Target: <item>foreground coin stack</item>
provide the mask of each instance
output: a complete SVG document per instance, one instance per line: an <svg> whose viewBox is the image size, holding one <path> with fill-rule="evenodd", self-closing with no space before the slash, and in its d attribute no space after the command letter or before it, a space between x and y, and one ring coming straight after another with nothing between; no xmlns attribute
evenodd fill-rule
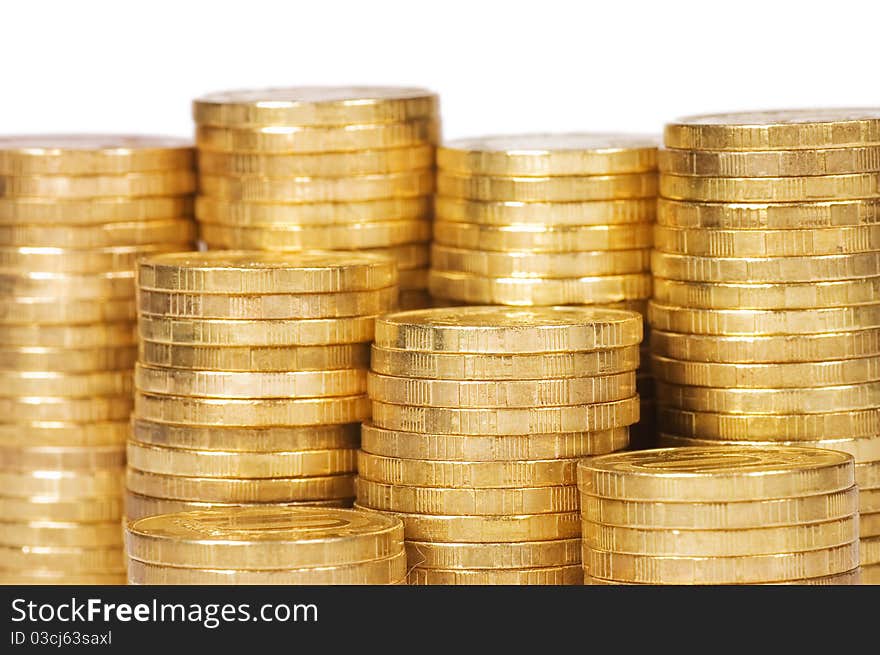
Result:
<svg viewBox="0 0 880 655"><path fill-rule="evenodd" d="M131 519L222 504L305 503L349 504L354 495L354 478L360 421L370 416L365 381L375 316L393 309L397 303L396 268L388 257L348 252L277 253L218 251L170 254L141 260L138 273L140 353L135 378L136 395L132 439L128 446L127 517Z"/></svg>
<svg viewBox="0 0 880 655"><path fill-rule="evenodd" d="M143 254L193 247L192 195L195 185L192 147L184 141L159 137L102 135L0 136L0 422L0 584L112 584L124 582L121 524L126 435L132 402L131 370L135 359L134 265Z"/></svg>
<svg viewBox="0 0 880 655"><path fill-rule="evenodd" d="M578 466L578 483L582 496L584 573L587 584L661 584L684 585L756 584L859 584L858 492L852 456L818 448L733 446L669 448L611 455L582 460Z"/></svg>
<svg viewBox="0 0 880 655"><path fill-rule="evenodd" d="M526 134L465 139L448 142L438 149L438 191L430 281L431 293L437 298L475 304L528 305L614 305L645 312L644 302L651 294L649 264L657 187L656 164L657 143L653 137L617 134ZM654 436L651 377L646 367L638 380L645 424L633 427L632 436L639 446L651 446Z"/></svg>
<svg viewBox="0 0 880 655"><path fill-rule="evenodd" d="M427 89L396 87L299 87L221 92L205 96L194 101L201 192L196 209L203 239L210 248L285 250L325 249L364 250L392 256L400 271L401 307L427 307L426 281L434 183L434 149L439 131L438 98Z"/></svg>
<svg viewBox="0 0 880 655"><path fill-rule="evenodd" d="M650 311L653 368L657 382L661 439L666 446L740 442L763 444L783 442L842 450L855 456L860 495L863 565L880 564L880 110L856 109L745 113L687 118L668 125L660 158L660 192L654 259L655 295Z"/></svg>
<svg viewBox="0 0 880 655"><path fill-rule="evenodd" d="M268 507L215 508L147 517L127 524L125 532L129 584L145 585L374 585L403 584L406 573L406 555L403 544L403 527L399 520L374 513L348 509Z"/></svg>
<svg viewBox="0 0 880 655"><path fill-rule="evenodd" d="M367 389L372 403L373 422L364 424L358 463L357 506L394 514L404 522L410 584L580 584L582 580L576 470L577 458L620 450L628 445L628 427L638 420L639 405L635 384L643 322L636 312L582 308L455 307L395 313L378 318Z"/></svg>

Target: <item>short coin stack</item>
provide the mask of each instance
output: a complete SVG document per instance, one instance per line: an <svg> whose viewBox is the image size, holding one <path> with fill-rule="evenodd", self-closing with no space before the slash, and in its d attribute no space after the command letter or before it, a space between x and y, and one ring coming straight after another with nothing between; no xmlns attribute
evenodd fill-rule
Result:
<svg viewBox="0 0 880 655"><path fill-rule="evenodd" d="M128 519L186 510L216 504L352 502L360 420L370 417L365 380L375 315L394 309L397 301L396 270L390 258L367 254L338 252L284 253L220 251L163 255L142 260L138 276L140 359L136 370L133 436L128 448Z"/></svg>
<svg viewBox="0 0 880 655"><path fill-rule="evenodd" d="M527 305L615 305L644 312L644 302L651 294L649 264L657 187L656 165L657 139L638 135L577 133L494 136L450 141L438 149L438 189L430 287L434 297L474 304ZM650 373L645 368L639 378L639 391L645 405L643 417L654 417ZM637 433L640 446L652 443L654 434L652 418Z"/></svg>
<svg viewBox="0 0 880 655"><path fill-rule="evenodd" d="M880 110L846 109L742 113L684 118L667 126L660 158L660 199L653 266L655 295L650 311L654 373L657 385L661 439L667 445L731 442L783 442L842 450L854 454L861 494L863 544L864 565L880 562L880 221Z"/></svg>
<svg viewBox="0 0 880 655"><path fill-rule="evenodd" d="M398 263L402 306L423 307L429 302L426 291L432 195L434 187L434 150L439 131L438 100L435 94L423 88L387 87L297 87L218 92L201 97L194 102L201 192L196 209L203 238L210 248L233 248L265 250L367 250L389 255Z"/></svg>
<svg viewBox="0 0 880 655"><path fill-rule="evenodd" d="M358 464L357 504L362 507L391 513L403 519L412 584L581 584L580 532L575 474L577 458L624 449L628 443L628 427L638 420L639 404L635 386L643 319L635 312L581 308L457 307L395 313L377 319L368 392L372 401L373 421L364 425Z"/></svg>
<svg viewBox="0 0 880 655"><path fill-rule="evenodd" d="M0 584L92 584L124 582L121 526L125 445L132 402L131 370L135 359L134 269L137 258L145 254L193 247L192 194L195 187L192 146L183 140L160 137L109 135L0 136L0 422Z"/></svg>
<svg viewBox="0 0 880 655"><path fill-rule="evenodd" d="M372 512L314 507L285 508L284 507L215 508L148 517L130 523L125 529L129 583L148 585L359 585L400 584L405 581L406 555L403 545L403 528L399 520Z"/></svg>
<svg viewBox="0 0 880 655"><path fill-rule="evenodd" d="M844 453L813 448L736 446L669 448L611 455L582 460L578 467L578 484L582 494L584 569L587 584L662 584L685 585L747 584L858 584L859 575L858 493L852 456Z"/></svg>

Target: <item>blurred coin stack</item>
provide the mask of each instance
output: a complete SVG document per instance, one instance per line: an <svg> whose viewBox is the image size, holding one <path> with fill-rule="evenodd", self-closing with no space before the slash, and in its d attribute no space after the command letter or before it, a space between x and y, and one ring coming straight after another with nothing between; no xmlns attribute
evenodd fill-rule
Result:
<svg viewBox="0 0 880 655"><path fill-rule="evenodd" d="M660 161L660 197L653 263L654 297L649 315L661 437L665 445L709 444L722 442L788 443L847 451L855 457L859 485L864 565L880 564L880 110L846 109L742 113L686 118L667 126Z"/></svg>
<svg viewBox="0 0 880 655"><path fill-rule="evenodd" d="M618 134L528 134L455 140L439 147L435 229L429 283L433 297L466 303L530 306L553 305L610 305L645 312L645 301L652 294L649 264L657 187L656 163L657 141L652 137ZM632 446L649 447L655 439L652 381L646 367L638 378L645 422L631 430Z"/></svg>
<svg viewBox="0 0 880 655"><path fill-rule="evenodd" d="M577 458L620 450L628 445L628 427L638 421L639 403L635 383L643 321L636 312L582 308L453 307L395 313L377 319L368 389L373 411L372 423L364 423L358 463L357 505L397 515L404 522L410 584L578 584L582 583L576 466Z"/></svg>
<svg viewBox="0 0 880 655"><path fill-rule="evenodd" d="M128 445L127 517L131 519L216 505L270 503L296 504L321 502L337 505L350 503L354 495L354 478L360 421L370 416L365 380L375 316L394 309L398 296L396 266L388 257L348 252L276 253L236 251L167 254L142 260L138 270L139 358L135 378L135 408L132 439Z"/></svg>
<svg viewBox="0 0 880 655"><path fill-rule="evenodd" d="M403 528L399 520L372 512L314 507L264 507L220 507L148 517L129 523L125 531L129 583L141 585L371 585L403 584L406 578L406 555L403 544Z"/></svg>
<svg viewBox="0 0 880 655"><path fill-rule="evenodd" d="M438 97L427 89L398 87L298 87L221 92L205 96L194 101L200 189L196 210L203 240L210 249L285 250L365 250L391 256L399 266L402 307L424 307L429 301L426 290L434 183L434 152L439 132Z"/></svg>
<svg viewBox="0 0 880 655"><path fill-rule="evenodd" d="M121 526L125 447L132 401L131 370L135 360L134 266L137 258L145 254L191 247L195 236L191 195L195 187L192 146L185 141L160 137L103 135L0 136L0 422L0 584L108 584L125 582Z"/></svg>
<svg viewBox="0 0 880 655"><path fill-rule="evenodd" d="M660 584L683 585L753 584L859 584L858 492L852 456L818 448L733 446L669 448L618 454L582 460L578 467L578 483L582 496L584 573L587 584Z"/></svg>

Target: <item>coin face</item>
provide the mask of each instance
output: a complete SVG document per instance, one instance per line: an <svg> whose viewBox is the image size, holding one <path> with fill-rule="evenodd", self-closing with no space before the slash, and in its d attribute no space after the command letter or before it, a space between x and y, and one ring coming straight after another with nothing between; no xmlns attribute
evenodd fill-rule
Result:
<svg viewBox="0 0 880 655"><path fill-rule="evenodd" d="M723 126L727 125L748 126L772 126L778 124L841 123L853 121L880 120L880 108L816 108L814 109L787 109L737 112L701 115L688 117L675 122L686 125L712 125Z"/></svg>
<svg viewBox="0 0 880 655"><path fill-rule="evenodd" d="M543 154L558 151L609 151L631 149L656 148L658 144L657 136L650 135L619 133L532 133L512 135L493 135L481 137L457 139L446 142L443 147L447 149L498 152L504 152L512 155L521 154Z"/></svg>
<svg viewBox="0 0 880 655"><path fill-rule="evenodd" d="M59 154L64 151L71 150L77 151L94 150L114 151L118 153L129 150L152 149L190 148L192 143L185 139L161 136L114 134L36 134L34 135L12 135L0 137L0 150L17 150L28 151L32 154Z"/></svg>
<svg viewBox="0 0 880 655"><path fill-rule="evenodd" d="M428 89L417 87L349 86L300 86L298 87L273 87L257 89L231 90L207 94L197 99L195 103L253 103L260 107L281 107L315 103L341 103L355 105L379 101L411 99L434 95Z"/></svg>

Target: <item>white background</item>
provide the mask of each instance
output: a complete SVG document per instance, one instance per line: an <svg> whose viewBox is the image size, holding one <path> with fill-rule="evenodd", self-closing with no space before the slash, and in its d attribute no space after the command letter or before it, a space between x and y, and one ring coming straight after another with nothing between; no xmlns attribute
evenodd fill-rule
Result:
<svg viewBox="0 0 880 655"><path fill-rule="evenodd" d="M150 2L9 0L2 9L0 132L119 131L191 134L190 100L200 93L233 88L306 84L417 84L439 91L446 137L522 131L598 130L659 131L664 121L685 114L742 109L880 104L880 83L877 76L880 6L875 2L783 2L740 0L736 2L566 2L539 0L527 2L334 0L206 2L154 0Z"/></svg>

